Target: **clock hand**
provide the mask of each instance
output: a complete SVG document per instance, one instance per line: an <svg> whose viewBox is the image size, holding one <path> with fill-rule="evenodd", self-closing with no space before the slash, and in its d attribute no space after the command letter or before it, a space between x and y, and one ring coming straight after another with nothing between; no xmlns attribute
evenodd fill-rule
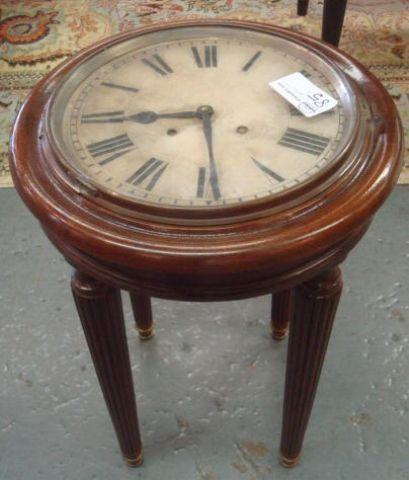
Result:
<svg viewBox="0 0 409 480"><path fill-rule="evenodd" d="M162 114L151 111L144 111L129 116L123 117L123 120L127 120L132 121L137 123L148 124L152 123L159 119L182 119L199 118L197 111L190 111L167 113L162 113Z"/></svg>
<svg viewBox="0 0 409 480"><path fill-rule="evenodd" d="M214 198L217 200L221 197L218 181L217 171L213 153L211 115L214 113L212 106L205 105L200 107L195 111L188 111L165 113L160 114L152 111L144 111L123 118L122 119L144 124L149 124L154 122L159 119L186 119L197 118L201 119L208 150L209 158L209 165L210 175L209 180L212 190Z"/></svg>
<svg viewBox="0 0 409 480"><path fill-rule="evenodd" d="M217 172L216 165L213 152L212 131L211 116L214 112L213 107L206 105L197 108L197 116L202 119L203 130L205 137L207 145L209 158L209 167L210 173L209 180L212 190L214 198L217 200L221 197L221 195L218 183L218 177Z"/></svg>

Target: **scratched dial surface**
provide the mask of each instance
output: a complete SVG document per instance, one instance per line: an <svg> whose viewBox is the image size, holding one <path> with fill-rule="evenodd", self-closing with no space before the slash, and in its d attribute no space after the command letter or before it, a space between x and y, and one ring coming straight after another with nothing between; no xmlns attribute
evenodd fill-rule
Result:
<svg viewBox="0 0 409 480"><path fill-rule="evenodd" d="M271 35L225 27L196 27L175 29L144 35L115 45L81 63L60 87L50 111L49 122L53 138L65 161L85 182L114 195L145 203L196 208L229 205L270 197L306 182L328 166L342 149L351 135L351 102L348 88L324 61L303 47ZM300 72L339 101L333 110L307 119L269 87L269 82L294 72Z"/></svg>

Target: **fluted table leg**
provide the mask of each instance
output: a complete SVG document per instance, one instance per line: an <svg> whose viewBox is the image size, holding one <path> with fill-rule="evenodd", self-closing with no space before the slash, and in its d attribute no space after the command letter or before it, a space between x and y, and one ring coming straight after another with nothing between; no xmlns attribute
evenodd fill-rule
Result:
<svg viewBox="0 0 409 480"><path fill-rule="evenodd" d="M293 289L289 289L284 291L276 293L272 296L271 319L271 326L272 338L277 341L279 341L285 338L287 334L289 324L293 315Z"/></svg>
<svg viewBox="0 0 409 480"><path fill-rule="evenodd" d="M72 277L71 286L78 312L100 384L119 442L122 453L126 463L130 466L138 466L141 462L141 445L132 376L122 310L121 298L119 290L106 285L77 271Z"/></svg>
<svg viewBox="0 0 409 480"><path fill-rule="evenodd" d="M150 339L153 335L153 323L152 316L151 301L150 297L135 291L130 292L130 296L135 322L135 327L139 334L141 340L146 340Z"/></svg>
<svg viewBox="0 0 409 480"><path fill-rule="evenodd" d="M334 319L342 288L342 279L340 269L334 268L301 285L296 289L295 308L295 314L291 324L288 350L287 365L280 458L281 464L286 467L294 467L298 462L304 436L310 415Z"/></svg>

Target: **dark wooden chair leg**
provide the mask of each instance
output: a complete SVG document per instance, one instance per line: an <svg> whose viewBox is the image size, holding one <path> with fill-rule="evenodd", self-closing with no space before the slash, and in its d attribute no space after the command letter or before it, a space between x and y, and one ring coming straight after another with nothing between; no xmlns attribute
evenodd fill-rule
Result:
<svg viewBox="0 0 409 480"><path fill-rule="evenodd" d="M282 433L280 453L280 464L285 467L294 467L298 462L300 455L304 436L310 415L330 335L342 288L342 279L340 269L334 268L297 287L295 294L295 314L291 324L288 350Z"/></svg>
<svg viewBox="0 0 409 480"><path fill-rule="evenodd" d="M323 40L335 46L339 45L344 19L347 4L347 0L324 0L324 6L322 28L322 40Z"/></svg>
<svg viewBox="0 0 409 480"><path fill-rule="evenodd" d="M150 339L153 335L153 323L152 316L151 301L150 297L135 291L130 292L130 296L135 322L135 327L139 334L140 339L145 340Z"/></svg>
<svg viewBox="0 0 409 480"><path fill-rule="evenodd" d="M272 338L277 341L283 340L286 336L288 331L288 327L293 314L293 290L291 289L276 293L272 296L271 319L271 326Z"/></svg>
<svg viewBox="0 0 409 480"><path fill-rule="evenodd" d="M308 12L309 0L298 0L297 5L297 14L301 16L305 16L307 13Z"/></svg>
<svg viewBox="0 0 409 480"><path fill-rule="evenodd" d="M78 312L103 394L117 435L124 460L130 466L138 466L142 461L141 444L136 407L132 376L122 310L122 305L119 290L101 283L77 271L72 277L71 286Z"/></svg>

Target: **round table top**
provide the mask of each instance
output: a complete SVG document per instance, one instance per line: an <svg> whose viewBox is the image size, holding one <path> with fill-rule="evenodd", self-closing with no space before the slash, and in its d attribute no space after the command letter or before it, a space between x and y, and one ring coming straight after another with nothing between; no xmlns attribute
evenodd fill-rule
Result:
<svg viewBox="0 0 409 480"><path fill-rule="evenodd" d="M395 184L401 167L403 150L402 129L394 103L378 80L357 62L339 50L318 40L280 28L251 22L207 20L160 24L124 33L86 49L56 68L33 89L18 114L11 137L11 169L16 187L24 201L40 222L50 238L71 263L87 272L130 289L134 285L156 295L178 298L222 298L246 296L244 292L262 293L296 283L340 262L366 230L373 216ZM233 222L223 221L172 222L147 215L134 216L125 208L110 209L110 205L95 201L60 166L57 153L50 141L47 128L47 113L50 101L62 79L82 60L111 44L161 28L170 28L174 25L192 26L205 24L251 29L279 36L307 47L322 56L347 78L358 99L370 113L361 126L362 136L358 150L347 153L355 159L338 172L337 181L324 188L320 185L310 186L308 190L271 207L261 216L243 216Z"/></svg>

